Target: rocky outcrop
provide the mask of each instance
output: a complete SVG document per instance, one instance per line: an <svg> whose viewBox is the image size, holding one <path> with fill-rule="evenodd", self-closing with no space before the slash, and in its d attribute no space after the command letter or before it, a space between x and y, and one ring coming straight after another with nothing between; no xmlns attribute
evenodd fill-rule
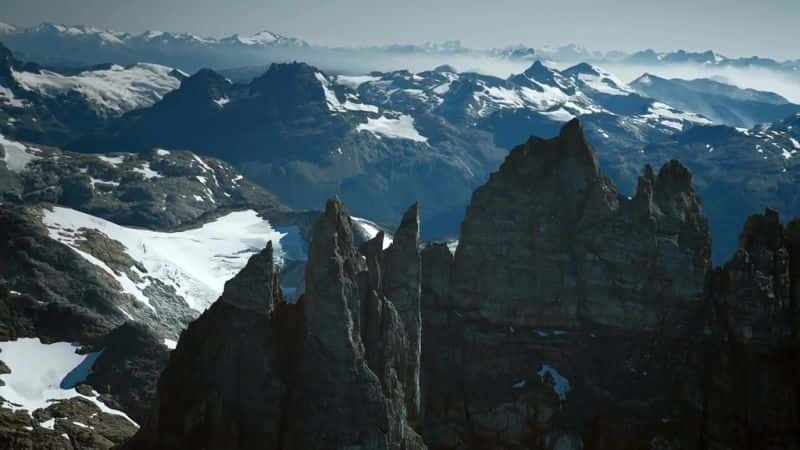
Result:
<svg viewBox="0 0 800 450"><path fill-rule="evenodd" d="M126 318L118 306L125 303L110 280L89 263L69 248L49 238L48 233L39 218L41 211L33 207L3 205L0 209L0 285L4 285L7 295L0 295L0 339L5 340L37 336L46 341L63 341L91 343L125 322Z"/></svg>
<svg viewBox="0 0 800 450"><path fill-rule="evenodd" d="M738 250L728 263L710 273L708 294L709 298L708 333L696 357L698 369L702 371L702 429L706 448L797 448L800 444L800 383L796 380L800 369L800 355L798 303L800 290L800 221L796 220L785 226L781 224L777 211L767 210L762 214L749 217L740 236Z"/></svg>
<svg viewBox="0 0 800 450"><path fill-rule="evenodd" d="M366 244L366 257L362 258L355 248L349 219L341 203L331 200L316 226L306 273L306 291L301 302L305 312L306 335L302 366L303 391L301 433L298 448L349 448L355 446L367 449L422 448L421 439L407 423L418 414L419 339L420 331L419 288L419 225L416 205L406 214L398 232L402 237L385 252L381 251L382 233ZM389 264L399 271L391 274L383 269ZM398 306L393 303L393 293L398 300Z"/></svg>
<svg viewBox="0 0 800 450"><path fill-rule="evenodd" d="M272 321L273 313L282 300L277 281L270 242L265 250L251 258L245 268L234 278L227 282L223 296L184 331L159 381L157 398L150 417L126 447L133 449L223 448L235 449L278 448L280 440L280 420L288 390L280 373L277 348L279 344Z"/></svg>
<svg viewBox="0 0 800 450"><path fill-rule="evenodd" d="M136 427L127 419L119 415L109 414L99 408L97 404L82 397L74 397L69 399L53 400L47 408L38 409L31 415L26 411L8 409L4 406L0 407L0 449L7 450L95 449L102 450L114 448L125 441L136 432Z"/></svg>
<svg viewBox="0 0 800 450"><path fill-rule="evenodd" d="M735 256L727 265L711 271L709 230L688 170L673 160L657 172L646 166L634 197L620 196L612 182L601 174L593 150L585 141L578 121L572 121L553 140L532 139L512 151L501 168L473 196L454 256L446 244L431 244L419 250L419 215L416 205L405 214L391 246L383 250L383 233L358 246L343 204L331 200L315 225L305 276L306 290L296 305L282 302L268 248L227 285L225 295L184 333L159 384L159 397L148 421L127 448L422 449L544 449L549 450L728 449L796 448L800 445L798 313L800 294L800 221L783 226L773 210L748 219Z"/></svg>
<svg viewBox="0 0 800 450"><path fill-rule="evenodd" d="M426 448L413 426L420 413L419 375L421 338L419 224L416 204L405 216L393 245L382 251L383 233L363 245L363 254L356 249L351 221L340 201L330 201L315 226L306 272L304 293L297 304L287 304L281 296L271 246L250 259L246 267L227 284L221 298L183 333L159 382L158 395L149 417L138 434L124 448L131 449L222 448L231 449L316 449L347 448L412 450Z"/></svg>
<svg viewBox="0 0 800 450"><path fill-rule="evenodd" d="M148 408L155 398L158 379L169 359L169 350L163 345L163 340L144 324L130 321L113 330L96 346L102 350L94 364L86 382L101 394L105 403L116 409L123 410L139 424L145 421Z"/></svg>
<svg viewBox="0 0 800 450"><path fill-rule="evenodd" d="M705 275L710 263L710 239L699 199L692 190L690 173L675 160L667 164L656 174L647 166L634 198L619 195L611 181L599 172L596 154L585 141L578 121L571 121L554 140L532 139L511 151L502 167L474 194L463 223L461 237L449 275L449 287L424 287L425 311L432 310L431 324L448 324L449 334L435 328L424 336L423 348L430 348L438 356L426 359L426 438L434 448L578 448L601 435L618 433L636 441L628 432L655 426L664 418L678 413L661 411L653 405L666 404L672 376L653 375L652 359L667 353L688 329L690 311L702 302ZM442 279L448 275L443 249L429 251L429 279ZM614 423L619 429L609 433L600 422ZM627 403L633 390L637 398Z"/></svg>

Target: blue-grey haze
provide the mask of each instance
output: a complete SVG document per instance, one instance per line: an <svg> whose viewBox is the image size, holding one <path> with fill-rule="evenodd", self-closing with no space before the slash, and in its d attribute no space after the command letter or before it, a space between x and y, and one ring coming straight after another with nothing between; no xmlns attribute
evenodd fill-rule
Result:
<svg viewBox="0 0 800 450"><path fill-rule="evenodd" d="M464 45L481 48L519 44L537 46L573 43L597 50L684 49L695 51L713 49L729 56L762 56L783 59L800 59L797 29L800 18L800 0L581 0L561 1L521 0L200 0L0 0L0 20L23 26L31 26L44 21L69 24L85 24L135 33L150 29L193 33L208 36L251 33L266 29L325 45L355 46L461 40Z"/></svg>

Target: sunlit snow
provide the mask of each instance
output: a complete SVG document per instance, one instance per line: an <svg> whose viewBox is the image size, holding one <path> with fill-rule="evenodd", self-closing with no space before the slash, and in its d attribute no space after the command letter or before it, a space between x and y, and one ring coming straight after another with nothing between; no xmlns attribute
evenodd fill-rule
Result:
<svg viewBox="0 0 800 450"><path fill-rule="evenodd" d="M373 239L381 230L375 223L366 219L357 217L351 217L352 221L358 226L359 226L364 233L368 239ZM391 236L387 233L384 233L384 239L382 245L384 250L392 244L393 240Z"/></svg>
<svg viewBox="0 0 800 450"><path fill-rule="evenodd" d="M377 135L389 138L402 139L407 139L418 142L427 142L428 138L420 134L414 125L414 119L409 115L404 114L394 119L383 116L376 118L368 118L367 123L359 124L356 129L358 131L367 131Z"/></svg>
<svg viewBox="0 0 800 450"><path fill-rule="evenodd" d="M35 159L40 158L35 154L38 150L18 142L6 139L1 133L0 136L0 147L2 147L4 152L3 160L8 170L18 173L24 171L29 163Z"/></svg>
<svg viewBox="0 0 800 450"><path fill-rule="evenodd" d="M380 80L380 77L367 75L348 76L344 75L338 75L335 80L338 83L342 85L347 86L353 89L357 89L360 85L366 83Z"/></svg>
<svg viewBox="0 0 800 450"><path fill-rule="evenodd" d="M59 342L48 344L43 343L37 338L22 338L15 341L0 342L0 358L10 369L11 373L0 376L5 385L0 387L0 396L6 400L4 406L15 410L26 409L30 413L40 408L46 408L51 400L58 400L76 397L81 397L94 403L104 412L123 416L135 424L125 413L110 408L94 397L85 396L76 392L75 387L86 379L91 372L91 368L100 353L90 353L81 355L76 353L77 345L65 342ZM48 425L43 423L44 428Z"/></svg>
<svg viewBox="0 0 800 450"><path fill-rule="evenodd" d="M327 78L321 72L316 72L315 76L320 83L323 90L327 105L329 110L333 112L359 111L376 113L380 110L377 106L364 104L352 101L351 99L348 99L343 103L338 99Z"/></svg>
<svg viewBox="0 0 800 450"><path fill-rule="evenodd" d="M13 107L18 108L22 108L28 106L28 102L22 99L17 98L12 91L8 88L4 86L0 86L0 105L4 104Z"/></svg>
<svg viewBox="0 0 800 450"><path fill-rule="evenodd" d="M109 115L118 115L131 110L152 105L161 99L163 95L179 87L181 81L172 75L173 68L154 64L140 63L127 68L119 65L113 65L110 69L85 71L73 76L68 76L45 70L39 72L11 71L14 78L25 90L36 91L47 96L59 96L74 90L82 96L101 113Z"/></svg>
<svg viewBox="0 0 800 450"><path fill-rule="evenodd" d="M88 261L104 270L121 283L123 290L149 306L149 300L143 291L151 283L150 278L155 278L173 287L194 310L202 311L215 301L221 293L225 283L243 268L250 256L262 250L268 241L272 241L276 261L281 264L285 259L306 260L305 245L296 226L278 230L251 210L230 213L198 228L171 233L123 227L102 219L69 208L55 207L51 210L45 210L43 221L48 228L50 237L68 245ZM125 274L117 274L103 262L80 249L81 228L94 229L123 244L130 256L144 266L146 273L139 273L144 282L136 283Z"/></svg>

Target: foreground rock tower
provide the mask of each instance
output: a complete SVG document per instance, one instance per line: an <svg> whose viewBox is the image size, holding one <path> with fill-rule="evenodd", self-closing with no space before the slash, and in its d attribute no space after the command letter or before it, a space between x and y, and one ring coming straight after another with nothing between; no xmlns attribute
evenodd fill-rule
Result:
<svg viewBox="0 0 800 450"><path fill-rule="evenodd" d="M297 304L286 304L278 287L277 270L273 263L271 243L259 254L252 257L245 268L226 285L222 297L184 332L160 380L157 400L149 418L125 449L346 449L421 449L425 446L411 424L420 416L420 262L418 209L416 204L406 213L393 244L383 251L383 233L364 245L364 256L355 248L350 220L342 203L332 199L316 224L307 268L305 292Z"/></svg>
<svg viewBox="0 0 800 450"><path fill-rule="evenodd" d="M688 170L673 160L657 171L645 166L634 197L620 196L613 183L599 172L595 153L585 141L578 121L571 121L551 140L533 138L511 151L502 167L472 197L455 255L446 244L430 244L420 253L418 207L406 212L390 246L385 249L382 232L356 249L349 217L340 201L330 201L316 224L305 276L306 291L297 304L286 304L279 291L270 247L252 258L245 269L227 284L224 295L184 332L159 383L159 395L149 418L126 449L402 449L689 450L800 448L800 220L782 225L775 210L752 216L744 226L736 255L725 266L711 270L709 229Z"/></svg>
<svg viewBox="0 0 800 450"><path fill-rule="evenodd" d="M706 273L710 263L710 240L700 201L693 191L689 172L676 161L669 162L656 174L647 166L633 199L620 195L611 181L599 172L596 154L586 142L577 120L572 120L551 140L533 138L512 150L499 171L474 193L461 229L461 238L451 266L435 247L425 251L424 261L439 261L425 268L425 280L449 278L447 289L425 290L424 306L434 321L449 325L429 330L426 323L424 349L440 356L428 358L426 388L428 395L426 430L433 446L485 448L526 443L536 448L582 440L560 421L593 414L590 408L612 406L599 390L579 389L579 379L586 375L588 383L602 385L629 369L614 366L621 350L636 353L640 336L663 337L681 333L690 305L701 303ZM641 389L656 394L659 387L648 379ZM631 382L617 387L629 389ZM604 395L616 396L614 389Z"/></svg>

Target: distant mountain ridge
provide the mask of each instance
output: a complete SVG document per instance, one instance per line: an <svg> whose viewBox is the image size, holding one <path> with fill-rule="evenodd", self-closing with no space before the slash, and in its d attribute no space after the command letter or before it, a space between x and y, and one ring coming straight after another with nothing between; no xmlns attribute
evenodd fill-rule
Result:
<svg viewBox="0 0 800 450"><path fill-rule="evenodd" d="M684 80L680 79L666 79L650 74L645 74L632 82L631 86L641 94L686 110L701 114L719 123L737 127L750 128L758 124L769 123L781 120L800 110L800 105L789 102L786 98L771 92L758 91L753 89L743 89L711 79Z"/></svg>
<svg viewBox="0 0 800 450"><path fill-rule="evenodd" d="M103 126L110 120L132 110L152 105L161 99L163 95L177 88L187 74L173 68L156 64L138 63L126 66L108 64L72 70L58 70L51 68L44 68L34 63L24 63L16 59L9 49L0 43L0 134L43 144L59 145L75 136Z"/></svg>
<svg viewBox="0 0 800 450"><path fill-rule="evenodd" d="M46 23L27 28L0 23L0 40L30 59L52 64L83 65L109 62L127 64L144 61L180 67L185 70L194 71L203 67L224 68L251 66L276 62L306 61L327 70L386 70L385 64L397 68L396 57L413 56L486 58L525 63L539 59L550 60L566 64L589 62L599 65L617 63L636 65L664 65L691 64L712 67L761 68L785 72L795 75L800 68L800 59L783 61L755 56L738 58L730 58L711 50L700 52L682 50L659 52L649 49L631 53L616 51L601 52L573 44L554 46L511 45L487 49L466 47L458 40L417 44L396 44L345 48L311 44L298 38L285 36L266 30L250 35L235 34L224 38L204 37L188 33L173 33L165 31L147 31L137 34L101 29L84 25L65 25ZM379 66L369 68L363 61L353 64L359 58L374 59ZM349 64L341 64L340 58L353 58ZM79 53L83 61L74 59Z"/></svg>
<svg viewBox="0 0 800 450"><path fill-rule="evenodd" d="M257 55L264 50L296 50L309 48L309 44L299 39L288 37L266 30L250 35L235 34L224 38L203 37L188 33L175 33L160 31L148 31L138 34L133 34L81 25L73 26L44 23L34 27L20 28L9 25L0 27L0 40L26 59L51 65L68 66L81 66L104 63L129 64L148 62L180 67L193 71L205 66L237 66L248 60L260 60Z"/></svg>
<svg viewBox="0 0 800 450"><path fill-rule="evenodd" d="M393 210L419 198L422 216L427 222L425 239L455 237L471 189L488 175L492 164L514 144L532 134L552 137L566 121L580 115L587 138L599 152L601 168L613 178L622 192L635 192L638 168L645 164L659 165L678 157L694 172L699 191L708 199L719 185L730 185L729 192L738 192L745 184L756 204L726 195L710 215L711 228L725 239L715 241L714 258L728 258L736 230L749 212L769 205L798 215L791 192L783 188L771 191L772 182L788 188L800 173L793 143L787 138L773 142L776 135L753 130L750 137L732 127L720 127L704 117L645 96L601 68L585 62L560 71L537 60L524 72L505 78L457 71L448 65L417 73L405 70L354 76L330 76L307 64L274 64L261 76L248 83L233 83L211 69L198 72L153 106L126 114L102 135L91 135L70 145L80 151L116 148L137 151L153 147L185 148L224 159L295 208L311 208L333 192L349 203L355 214L391 224ZM705 130L725 130L731 136L727 145L715 145ZM685 136L698 136L697 146L666 144ZM738 169L735 179L728 177L720 168L732 164ZM717 149L709 160L707 144Z"/></svg>

